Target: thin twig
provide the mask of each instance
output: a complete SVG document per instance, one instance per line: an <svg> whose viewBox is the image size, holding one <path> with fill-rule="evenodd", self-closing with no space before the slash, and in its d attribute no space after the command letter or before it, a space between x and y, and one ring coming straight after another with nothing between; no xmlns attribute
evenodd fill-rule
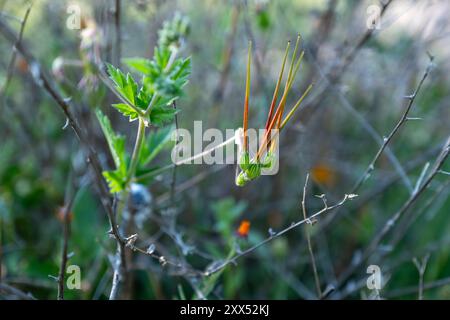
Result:
<svg viewBox="0 0 450 320"><path fill-rule="evenodd" d="M8 88L13 75L14 66L17 56L17 47L21 42L22 40L25 27L27 21L32 7L32 4L30 4L27 9L25 13L24 17L20 24L20 29L19 34L17 40L13 46L13 51L7 70L6 78L3 86L0 91L0 94L4 96L5 97L6 92Z"/></svg>
<svg viewBox="0 0 450 320"><path fill-rule="evenodd" d="M403 288L397 289L395 289L390 292L386 294L386 297L392 298L395 297L402 296L415 293L417 292L417 286L412 286L410 287ZM423 286L422 290L428 290L450 285L450 277L446 277L448 278L443 278L438 280L426 283L423 284Z"/></svg>
<svg viewBox="0 0 450 320"><path fill-rule="evenodd" d="M438 201L439 197L443 196L446 200L448 194L450 191L449 187L450 185L450 179L449 179L438 187L434 193L426 202L420 210L415 210L413 216L406 220L405 219L399 224L395 233L392 238L387 245L389 247L394 247L403 239L407 232L408 228L416 222L419 217L428 211L430 207L434 206Z"/></svg>
<svg viewBox="0 0 450 320"><path fill-rule="evenodd" d="M374 33L377 29L375 28L368 28L364 34L358 41L354 47L350 50L344 58L342 64L333 80L337 80L338 77L344 73L351 63L355 58L357 54L360 50L372 37ZM382 6L378 18L381 20L385 13L387 9L391 4L393 0L389 0L383 3L382 1Z"/></svg>
<svg viewBox="0 0 450 320"><path fill-rule="evenodd" d="M117 67L120 67L121 59L121 6L121 0L115 0L114 18L115 26L115 63Z"/></svg>
<svg viewBox="0 0 450 320"><path fill-rule="evenodd" d="M424 282L424 276L428 262L430 255L429 253L419 261L416 257L413 258L413 262L417 269L419 273L419 277L418 294L418 300L423 300Z"/></svg>
<svg viewBox="0 0 450 320"><path fill-rule="evenodd" d="M294 222L288 227L276 233L271 233L270 237L269 237L253 246L237 254L231 258L226 260L215 268L204 273L205 276L209 276L221 270L230 264L234 263L240 258L251 253L260 247L266 244L290 231L296 228L305 223L310 223L313 219L317 218L321 215L338 207L343 205L347 200L351 200L356 195L348 195L346 194L342 200L336 204L329 207L324 200L324 208L310 216L309 218Z"/></svg>
<svg viewBox="0 0 450 320"><path fill-rule="evenodd" d="M322 298L322 292L320 284L320 281L317 269L316 264L315 258L312 246L310 230L309 228L314 223L308 223L305 229L306 236L308 249L311 263L314 275L314 276L318 299ZM308 220L306 209L306 194L307 186L309 178L309 172L306 176L305 183L303 189L303 193L301 205L302 205L302 211L304 220Z"/></svg>
<svg viewBox="0 0 450 320"><path fill-rule="evenodd" d="M170 186L170 200L172 206L174 203L175 190L176 184L176 179L177 167L176 164L173 168L172 174L172 178ZM176 112L175 114L175 118L174 118L176 129L177 134L175 143L178 143L178 138L179 140L178 133L179 126L178 123L178 116ZM173 103L173 107L176 111L177 106L176 105L176 101L174 101Z"/></svg>
<svg viewBox="0 0 450 320"><path fill-rule="evenodd" d="M18 299L23 300L37 300L30 294L28 294L16 288L6 284L2 283L0 283L0 294L10 295L13 296Z"/></svg>
<svg viewBox="0 0 450 320"><path fill-rule="evenodd" d="M60 267L58 278L58 289L57 300L64 300L64 278L68 257L68 244L70 235L71 215L71 206L72 200L71 203L66 205L62 208L63 214L63 250L62 248Z"/></svg>
<svg viewBox="0 0 450 320"><path fill-rule="evenodd" d="M388 136L384 138L381 146L369 165L366 169L361 177L352 189L352 193L356 192L367 179L370 175L374 169L376 163L383 153L385 149L394 136L407 120L408 115L414 103L416 97L422 87L425 80L428 76L432 67L433 57L430 57L430 62L425 71L419 83L412 95L406 96L409 101L406 108L403 113L401 117L393 129ZM413 192L417 190L413 190Z"/></svg>
<svg viewBox="0 0 450 320"><path fill-rule="evenodd" d="M318 105L325 96L325 91L329 90L336 95L339 100L341 106L346 109L369 135L376 142L381 146L383 143L383 139L369 122L361 115L341 92L337 87L337 85L322 69L316 59L312 58L312 62L325 84L323 90L318 91L316 87L315 93L319 98ZM386 156L393 166L398 172L401 178L408 190L412 191L412 186L401 164L388 145L385 149ZM307 108L308 104L304 104L303 109ZM307 52L309 51L307 47Z"/></svg>
<svg viewBox="0 0 450 320"><path fill-rule="evenodd" d="M407 201L402 206L391 218L389 218L381 229L374 237L368 246L364 251L361 258L355 263L350 266L341 276L338 282L338 287L340 287L353 273L359 267L376 251L381 242L396 224L400 218L404 215L424 192L437 174L445 162L450 152L450 134L446 140L442 149L435 162L432 169L420 187L415 193L411 194Z"/></svg>

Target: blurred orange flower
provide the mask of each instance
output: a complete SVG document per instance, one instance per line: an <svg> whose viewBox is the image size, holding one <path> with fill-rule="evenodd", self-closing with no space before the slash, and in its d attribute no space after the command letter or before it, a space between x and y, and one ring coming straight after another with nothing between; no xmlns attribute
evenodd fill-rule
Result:
<svg viewBox="0 0 450 320"><path fill-rule="evenodd" d="M328 165L324 164L317 164L312 168L311 173L312 178L315 182L329 187L335 185L336 181L336 174L333 168Z"/></svg>
<svg viewBox="0 0 450 320"><path fill-rule="evenodd" d="M250 223L248 220L243 220L240 224L237 230L237 234L239 237L243 237L245 238L248 236L250 229L251 224Z"/></svg>

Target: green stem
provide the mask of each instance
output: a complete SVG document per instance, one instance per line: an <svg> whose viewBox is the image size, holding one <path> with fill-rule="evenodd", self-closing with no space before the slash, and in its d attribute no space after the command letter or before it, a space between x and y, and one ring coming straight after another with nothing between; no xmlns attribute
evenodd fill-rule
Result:
<svg viewBox="0 0 450 320"><path fill-rule="evenodd" d="M123 190L121 196L121 198L118 204L117 211L117 217L121 217L128 201L129 191L129 185L135 175L141 149L145 134L145 124L143 119L139 117L139 125L134 148L129 168L127 172L126 182Z"/></svg>
<svg viewBox="0 0 450 320"><path fill-rule="evenodd" d="M129 168L127 173L126 186L129 184L130 180L134 177L136 170L139 158L139 156L144 138L145 134L145 123L143 119L139 117L139 123L137 135L135 144Z"/></svg>
<svg viewBox="0 0 450 320"><path fill-rule="evenodd" d="M158 97L158 94L155 92L153 95L153 96L147 108L144 113L144 115L146 118L149 114Z"/></svg>
<svg viewBox="0 0 450 320"><path fill-rule="evenodd" d="M171 55L170 56L167 64L164 69L164 72L168 72L172 66L176 58L178 51L178 49L177 48L173 48L171 51Z"/></svg>

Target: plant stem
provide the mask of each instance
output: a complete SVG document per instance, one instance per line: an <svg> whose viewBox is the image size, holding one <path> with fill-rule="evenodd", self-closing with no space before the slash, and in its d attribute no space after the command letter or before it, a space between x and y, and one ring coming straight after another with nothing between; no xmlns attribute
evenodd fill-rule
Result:
<svg viewBox="0 0 450 320"><path fill-rule="evenodd" d="M139 121L139 125L134 148L129 168L127 172L127 175L125 184L124 189L121 194L121 198L118 204L117 211L117 215L119 218L122 214L128 201L129 189L129 185L134 177L136 170L142 145L144 139L145 133L145 122L140 116Z"/></svg>
<svg viewBox="0 0 450 320"><path fill-rule="evenodd" d="M317 292L317 298L320 299L322 298L322 292L320 284L320 280L317 269L311 238L311 233L309 227L312 226L312 223L307 223L305 230L308 248L309 254L314 276L315 284ZM306 176L305 182L303 190L302 202L301 203L303 216L304 220L308 219L307 215L306 206L306 194L307 186L309 178L309 172Z"/></svg>
<svg viewBox="0 0 450 320"><path fill-rule="evenodd" d="M167 64L164 69L164 72L168 72L172 66L176 58L178 51L178 49L177 48L173 48L171 51L171 55L170 56Z"/></svg>
<svg viewBox="0 0 450 320"><path fill-rule="evenodd" d="M128 184L130 180L134 177L139 158L139 156L144 138L145 134L145 123L143 119L139 117L139 123L137 135L135 144L130 164L130 166L127 173L127 177L126 184Z"/></svg>
<svg viewBox="0 0 450 320"><path fill-rule="evenodd" d="M144 113L144 116L148 116L151 110L151 109L155 103L158 97L158 94L156 93L155 92L147 108Z"/></svg>
<svg viewBox="0 0 450 320"><path fill-rule="evenodd" d="M126 180L124 188L121 194L121 197L117 207L116 215L116 219L122 216L128 202L129 194L129 187L130 183L135 175L141 149L145 134L145 123L142 117L139 117L139 125L134 148L129 168L128 168ZM110 295L110 300L115 300L118 296L119 285L121 281L125 281L120 279L123 278L126 271L126 260L124 252L124 247L122 242L118 247L117 258L119 261L119 265L115 267L113 278L113 284Z"/></svg>
<svg viewBox="0 0 450 320"><path fill-rule="evenodd" d="M68 245L70 234L70 205L66 205L63 210L63 241L61 257L60 268L58 278L58 287L57 300L64 300L64 279L67 264L68 256Z"/></svg>

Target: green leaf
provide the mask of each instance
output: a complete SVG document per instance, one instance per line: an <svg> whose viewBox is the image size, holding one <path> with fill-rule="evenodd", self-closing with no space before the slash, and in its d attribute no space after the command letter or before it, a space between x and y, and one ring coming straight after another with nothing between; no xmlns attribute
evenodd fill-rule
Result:
<svg viewBox="0 0 450 320"><path fill-rule="evenodd" d="M170 58L171 52L168 48L164 47L156 47L154 51L154 60L157 66L162 70L164 70Z"/></svg>
<svg viewBox="0 0 450 320"><path fill-rule="evenodd" d="M154 67L151 61L147 59L143 58L126 58L128 59L124 59L124 63L131 68L143 74L150 74L154 71Z"/></svg>
<svg viewBox="0 0 450 320"><path fill-rule="evenodd" d="M107 181L111 193L117 193L121 192L124 189L126 177L118 170L113 170L111 171L103 171L103 175Z"/></svg>
<svg viewBox="0 0 450 320"><path fill-rule="evenodd" d="M137 119L139 115L138 114L132 107L127 104L121 103L117 103L119 104L112 104L112 106L125 116L128 116L130 121L130 122L135 120Z"/></svg>
<svg viewBox="0 0 450 320"><path fill-rule="evenodd" d="M102 113L100 109L96 109L96 115L100 123L103 132L108 143L109 148L113 158L117 170L124 176L126 175L126 162L125 141L124 137L115 133L107 116Z"/></svg>
<svg viewBox="0 0 450 320"><path fill-rule="evenodd" d="M134 104L135 104L135 97L137 94L137 84L131 75L128 73L126 77L126 84L123 89L123 92L126 97Z"/></svg>
<svg viewBox="0 0 450 320"><path fill-rule="evenodd" d="M108 63L107 64L108 74L109 74L112 81L119 87L123 87L125 83L126 80L124 75L119 69Z"/></svg>
<svg viewBox="0 0 450 320"><path fill-rule="evenodd" d="M191 58L189 57L185 59L177 59L174 64L173 71L172 71L174 79L179 80L177 79L183 80L184 84L187 83L187 78L189 75L191 71Z"/></svg>
<svg viewBox="0 0 450 320"><path fill-rule="evenodd" d="M188 77L190 73L190 58L183 59L178 57L174 62L169 70L160 74L157 78L149 79L157 92L173 99L177 98L182 95L182 88L186 85L188 81Z"/></svg>
<svg viewBox="0 0 450 320"><path fill-rule="evenodd" d="M174 142L171 139L171 135L174 129L174 126L168 126L149 133L145 140L145 142L142 147L140 155L140 165L144 166L151 162L159 153Z"/></svg>
<svg viewBox="0 0 450 320"><path fill-rule="evenodd" d="M171 122L173 121L174 117L179 111L180 110L169 107L158 106L154 106L151 110L150 115L149 114L151 124L155 125L156 126L160 126L166 123Z"/></svg>
<svg viewBox="0 0 450 320"><path fill-rule="evenodd" d="M143 86L139 92L136 98L136 106L141 109L144 110L146 110L153 96L153 94L148 90L146 90Z"/></svg>
<svg viewBox="0 0 450 320"><path fill-rule="evenodd" d="M115 84L116 89L120 94L126 98L134 105L135 103L135 98L137 94L137 89L138 87L136 82L130 74L125 75L120 69L116 68L110 64L107 64L108 72L112 80Z"/></svg>

